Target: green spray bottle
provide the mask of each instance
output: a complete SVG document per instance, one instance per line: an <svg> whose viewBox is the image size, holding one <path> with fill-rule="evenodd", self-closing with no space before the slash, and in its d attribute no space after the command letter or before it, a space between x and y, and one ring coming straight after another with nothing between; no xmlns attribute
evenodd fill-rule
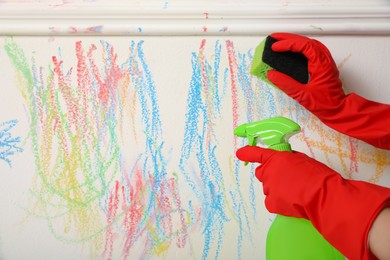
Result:
<svg viewBox="0 0 390 260"><path fill-rule="evenodd" d="M311 222L306 219L277 215L272 223L267 236L266 245L266 256L267 260L344 260L345 258L341 253L326 241L323 237L314 227ZM300 126L290 119L283 117L275 117L238 126L234 131L235 136L248 138L248 144L253 146L260 142L269 148L280 151L292 151L291 146L287 140L293 135L300 132Z"/></svg>

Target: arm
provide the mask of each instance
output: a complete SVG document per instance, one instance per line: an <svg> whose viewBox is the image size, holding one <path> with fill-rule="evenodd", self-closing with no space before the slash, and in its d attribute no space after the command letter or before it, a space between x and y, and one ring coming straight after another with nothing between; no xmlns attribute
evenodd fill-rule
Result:
<svg viewBox="0 0 390 260"><path fill-rule="evenodd" d="M386 149L390 149L390 105L380 103L368 100L354 93L346 95L343 90L337 67L328 49L319 41L298 35L286 33L275 33L270 35L277 40L272 46L272 50L276 52L283 52L287 51L300 52L308 58L308 70L311 78L307 84L303 84L296 81L290 77L277 71L272 70L267 73L267 77L275 86L279 88L319 118L326 125L344 134L364 141L379 148Z"/></svg>
<svg viewBox="0 0 390 260"><path fill-rule="evenodd" d="M348 258L365 260L373 259L370 250L379 257L385 257L388 252L388 240L381 240L390 237L388 209L382 210L390 203L390 189L363 181L349 180L342 178L340 174L321 163L300 152L280 152L254 146L247 146L237 150L237 157L241 160L248 162L257 162L261 164L255 171L255 175L263 184L263 191L266 196L265 205L270 212L292 217L305 218L311 221L314 226L324 237L330 243Z"/></svg>
<svg viewBox="0 0 390 260"><path fill-rule="evenodd" d="M377 217L374 222L370 230L369 237L369 246L372 253L378 258L382 260L386 260L390 259L390 208L385 208Z"/></svg>

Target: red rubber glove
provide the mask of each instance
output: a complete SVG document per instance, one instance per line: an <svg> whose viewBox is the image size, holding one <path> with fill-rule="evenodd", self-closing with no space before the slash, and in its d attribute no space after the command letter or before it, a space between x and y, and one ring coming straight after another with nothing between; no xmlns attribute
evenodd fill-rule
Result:
<svg viewBox="0 0 390 260"><path fill-rule="evenodd" d="M372 223L380 212L390 202L390 189L365 182L345 179L339 174L325 165L300 152L283 152L252 146L247 146L238 150L236 154L239 159L246 162L260 162L260 166L256 168L255 175L263 184L263 191L266 196L265 205L270 212L292 217L305 218L311 221L313 225L324 237L330 243L342 253L351 260L364 259L372 259L368 246L368 236Z"/></svg>
<svg viewBox="0 0 390 260"><path fill-rule="evenodd" d="M339 72L335 63L328 49L319 41L295 34L283 33L276 33L269 35L279 41L272 45L272 50L276 52L283 52L287 51L300 52L308 58L308 69L310 77L308 84L299 83L290 77L277 71L272 70L267 73L267 79L315 115L324 123L328 126L344 134L364 141L379 148L386 149L390 149L390 105L383 104L365 99L353 93L346 95L342 88L342 84L339 78Z"/></svg>

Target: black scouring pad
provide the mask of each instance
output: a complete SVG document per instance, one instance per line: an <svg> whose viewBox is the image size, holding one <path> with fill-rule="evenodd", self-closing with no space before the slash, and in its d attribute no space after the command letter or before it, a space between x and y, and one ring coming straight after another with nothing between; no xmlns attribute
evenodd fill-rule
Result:
<svg viewBox="0 0 390 260"><path fill-rule="evenodd" d="M270 83L266 78L266 74L269 70L274 69L287 75L293 78L299 82L304 84L308 82L309 78L308 67L308 61L306 57L301 53L297 53L289 51L285 52L274 52L271 48L272 44L276 42L277 40L269 36L257 46L255 52L254 57L252 62L251 73L256 76L257 76Z"/></svg>

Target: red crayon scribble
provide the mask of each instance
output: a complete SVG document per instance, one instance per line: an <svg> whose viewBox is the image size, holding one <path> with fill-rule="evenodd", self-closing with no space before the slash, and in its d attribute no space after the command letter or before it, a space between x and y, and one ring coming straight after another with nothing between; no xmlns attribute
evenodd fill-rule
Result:
<svg viewBox="0 0 390 260"><path fill-rule="evenodd" d="M109 199L107 213L107 222L106 235L105 244L104 248L103 255L105 259L112 259L113 251L114 238L116 237L116 234L114 233L113 226L115 219L117 215L119 200L119 183L120 182L116 181L114 190L111 194Z"/></svg>
<svg viewBox="0 0 390 260"><path fill-rule="evenodd" d="M90 104L88 97L94 92L92 89L92 81L90 73L88 68L86 64L86 59L82 45L82 41L78 41L76 44L77 69L77 91L79 95L77 95L77 101L80 105L80 117L85 119L88 118L88 113L89 115L91 109ZM79 120L78 123L80 126L88 141L90 136L90 131L86 123L86 120Z"/></svg>
<svg viewBox="0 0 390 260"><path fill-rule="evenodd" d="M87 54L87 56L89 60L90 65L90 69L92 69L92 73L94 77L95 83L96 81L99 89L98 94L98 96L99 100L104 104L108 104L109 98L109 92L105 82L102 78L101 74L98 67L95 62L93 55L93 52L97 49L95 45L93 44L92 44Z"/></svg>
<svg viewBox="0 0 390 260"><path fill-rule="evenodd" d="M101 42L102 47L92 44L87 47L79 40L75 45L75 61L69 68L66 61L59 55L53 56L46 76L45 67L35 67L25 70L32 74L23 80L26 101L32 117L31 129L34 157L36 161L37 177L32 190L37 200L33 211L39 215L51 214L45 218L50 223L63 221L65 225L58 225L59 230L51 231L63 241L81 241L84 247L89 242L92 258L99 256L105 259L122 258L144 258L167 253L173 245L183 249L188 238L187 231L191 221L183 207L176 179L167 177L165 156L159 145L163 138L158 134L152 137L147 136L153 147L140 148L135 137L144 135L144 125L155 124L157 116L142 118L143 124L137 120L143 106L139 95L145 94L140 89L147 91L155 88L150 72L143 58L142 43L131 45L130 57L125 57L125 63L118 63L118 59L123 58L115 53L114 47L106 42ZM157 99L154 92L145 98L146 105L157 105ZM128 151L135 151L140 158L140 166L127 156ZM9 55L16 60L15 43L7 47ZM213 81L204 78L204 84L213 86ZM203 76L209 72L205 62L203 66ZM200 227L196 221L198 230L192 228L192 232L198 231ZM26 67L23 62L18 69ZM196 207L191 212L199 213ZM129 133L131 125L134 133ZM152 111L158 115L159 110Z"/></svg>
<svg viewBox="0 0 390 260"><path fill-rule="evenodd" d="M208 142L212 140L212 139L213 130L215 123L212 119L213 100L214 96L211 92L213 91L212 88L212 83L209 78L207 69L207 65L205 60L204 51L206 43L206 39L202 39L199 51L199 60L201 72L202 88L203 96L205 100L205 103L208 109L207 110L207 118L209 119L206 131L207 131L205 140ZM210 146L206 146L207 148Z"/></svg>
<svg viewBox="0 0 390 260"><path fill-rule="evenodd" d="M160 223L164 232L168 237L172 237L173 230L172 221L172 217L171 213L172 208L170 200L169 194L167 194L167 189L166 185L168 185L164 182L160 184L160 191L157 195L158 208L158 212L160 212L163 217Z"/></svg>
<svg viewBox="0 0 390 260"><path fill-rule="evenodd" d="M306 129L304 128L302 128L301 131L303 138L303 140L306 144L309 149L310 155L312 157L316 156L315 155L315 154L312 148L309 143L309 140L306 134Z"/></svg>
<svg viewBox="0 0 390 260"><path fill-rule="evenodd" d="M103 29L103 26L101 25L96 25L98 26L94 26L86 28L85 33L101 33Z"/></svg>
<svg viewBox="0 0 390 260"><path fill-rule="evenodd" d="M98 83L99 88L98 97L100 101L104 104L108 104L109 101L116 103L117 100L114 97L114 93L116 93L118 84L117 84L121 77L123 76L119 66L117 63L117 55L111 46L108 47L109 56L107 57L107 61L105 64L105 71L106 79L102 79L101 73L99 70L98 66L95 62L93 55L93 52L97 49L95 45L92 45L88 52L87 56L92 70L95 81Z"/></svg>
<svg viewBox="0 0 390 260"><path fill-rule="evenodd" d="M121 69L117 62L118 55L116 53L113 48L113 46L107 46L108 50L108 57L106 58L108 61L106 64L105 68L106 76L107 76L106 81L106 85L110 93L117 93L118 90L119 80L123 78L125 73L121 71ZM112 98L112 102L116 105L117 105L118 101L116 98ZM113 94L110 95L113 96Z"/></svg>
<svg viewBox="0 0 390 260"><path fill-rule="evenodd" d="M144 182L142 175L142 171L140 169L136 169L134 173L133 179L129 184L129 190L127 194L125 192L126 190L122 186L123 201L122 205L122 209L125 214L122 225L125 232L125 237L123 249L123 255L125 260L129 256L131 248L142 231L138 228L143 226L139 224L141 223L144 213L144 204L143 200ZM128 198L129 203L127 203L125 198Z"/></svg>
<svg viewBox="0 0 390 260"><path fill-rule="evenodd" d="M184 212L182 208L181 202L176 185L176 181L173 178L168 181L168 188L172 193L173 201L175 204L179 214L181 227L179 231L178 230L177 246L180 248L184 248L188 236L187 229L187 224L185 223L185 219Z"/></svg>
<svg viewBox="0 0 390 260"><path fill-rule="evenodd" d="M77 100L76 96L78 96L73 94L72 92L71 85L69 75L71 75L71 69L68 75L69 76L64 76L63 72L61 67L63 63L63 61L59 61L58 62L57 57L53 56L52 59L55 67L54 68L54 72L57 77L58 82L56 83L58 84L61 95L65 102L66 106L67 119L72 127L73 127L77 130L78 126L77 122L78 120L79 112Z"/></svg>
<svg viewBox="0 0 390 260"><path fill-rule="evenodd" d="M236 75L237 75L238 68L235 51L233 43L230 41L226 41L227 52L228 56L229 63L229 67L231 83L232 103L233 126L233 129L237 128L239 115L238 109L239 110L238 92L237 87L237 82L238 80ZM234 147L236 147L236 143L237 141L235 138L234 140Z"/></svg>

